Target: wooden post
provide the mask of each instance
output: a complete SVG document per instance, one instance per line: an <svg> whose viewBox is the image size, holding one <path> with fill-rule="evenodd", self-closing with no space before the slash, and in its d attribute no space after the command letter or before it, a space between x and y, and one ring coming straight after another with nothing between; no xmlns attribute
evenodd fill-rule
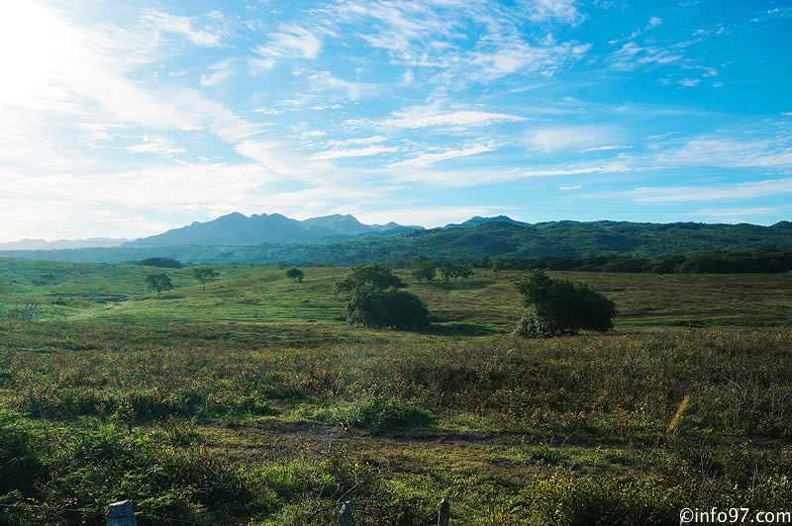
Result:
<svg viewBox="0 0 792 526"><path fill-rule="evenodd" d="M353 526L354 521L353 520L352 506L350 501L345 501L343 504L339 513L339 526Z"/></svg>
<svg viewBox="0 0 792 526"><path fill-rule="evenodd" d="M126 500L110 504L108 512L106 526L137 526L136 520L134 514L134 507L132 501Z"/></svg>
<svg viewBox="0 0 792 526"><path fill-rule="evenodd" d="M437 526L449 526L450 514L450 503L448 499L444 497L440 503L439 510Z"/></svg>

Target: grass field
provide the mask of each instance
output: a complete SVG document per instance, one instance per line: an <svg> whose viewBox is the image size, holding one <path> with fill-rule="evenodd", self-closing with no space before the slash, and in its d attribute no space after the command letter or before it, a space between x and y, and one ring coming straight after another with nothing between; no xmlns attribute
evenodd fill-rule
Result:
<svg viewBox="0 0 792 526"><path fill-rule="evenodd" d="M145 276L156 269L130 265L67 264L0 259L0 524L99 524L106 504L126 497L135 500L141 524L273 524L332 524L340 501L353 500L360 524L427 525L441 496L452 499L452 524L510 525L673 524L681 507L744 507L773 510L792 503L792 278L788 275L674 275L579 273L553 274L587 282L614 300L620 312L613 333L533 340L510 335L522 309L512 282L521 273L478 271L473 279L448 285L415 283L405 271L402 276L429 307L434 324L423 333L348 327L332 285L346 273L345 268L305 268L305 282L295 283L274 267L221 266L219 279L202 288L189 268L167 271L177 288L159 298L145 288ZM684 399L690 401L670 426Z"/></svg>

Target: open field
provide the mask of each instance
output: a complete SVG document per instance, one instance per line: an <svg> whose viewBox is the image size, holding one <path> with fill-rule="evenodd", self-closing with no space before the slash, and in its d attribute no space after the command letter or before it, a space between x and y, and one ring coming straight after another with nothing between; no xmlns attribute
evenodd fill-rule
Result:
<svg viewBox="0 0 792 526"><path fill-rule="evenodd" d="M332 285L346 273L345 268L305 268L305 282L295 283L274 267L221 266L219 279L202 288L189 269L169 270L126 265L67 264L0 259L0 467L0 524L101 524L101 510L111 501L129 497L137 503L140 524L243 524L252 516L257 524L331 524L339 500L353 500L362 524L427 525L441 495L452 499L452 523L477 525L548 524L673 524L680 507L736 506L771 510L788 508L792 498L792 278L788 275L680 275L577 273L550 273L587 282L615 301L620 313L613 333L538 340L520 339L509 334L522 311L513 282L521 273L478 271L473 279L447 285L415 283L405 271L401 275L426 302L435 321L430 331L404 332L348 327ZM167 271L177 287L160 298L145 289L145 274ZM669 425L684 398L690 402L673 425Z"/></svg>

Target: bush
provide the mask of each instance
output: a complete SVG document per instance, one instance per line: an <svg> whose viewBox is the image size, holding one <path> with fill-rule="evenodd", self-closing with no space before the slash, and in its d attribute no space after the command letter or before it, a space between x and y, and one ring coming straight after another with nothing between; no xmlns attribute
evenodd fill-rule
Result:
<svg viewBox="0 0 792 526"><path fill-rule="evenodd" d="M575 334L582 330L592 330L604 332L613 327L613 318L617 313L612 301L592 289L587 284L561 280L553 280L541 270L533 270L527 279L517 283L518 292L522 293L524 304L534 311L522 319L516 332L531 335L532 331L540 335Z"/></svg>
<svg viewBox="0 0 792 526"><path fill-rule="evenodd" d="M354 428L369 431L376 434L395 430L426 427L433 425L436 419L432 414L421 408L407 402L378 397L369 397L351 404L321 411L317 414L318 420L340 425L346 428Z"/></svg>
<svg viewBox="0 0 792 526"><path fill-rule="evenodd" d="M350 324L372 327L410 328L419 328L429 325L429 312L422 300L416 296L402 290L407 285L387 267L375 264L355 266L346 277L336 285L336 291L345 294L347 299L346 318Z"/></svg>
<svg viewBox="0 0 792 526"><path fill-rule="evenodd" d="M175 259L163 257L152 257L135 262L136 265L157 267L160 268L182 268L183 264Z"/></svg>
<svg viewBox="0 0 792 526"><path fill-rule="evenodd" d="M357 294L351 298L347 306L347 321L351 324L360 325L368 327L411 328L418 328L428 326L430 321L428 309L421 299L413 294L403 291L385 291L383 292L371 292Z"/></svg>

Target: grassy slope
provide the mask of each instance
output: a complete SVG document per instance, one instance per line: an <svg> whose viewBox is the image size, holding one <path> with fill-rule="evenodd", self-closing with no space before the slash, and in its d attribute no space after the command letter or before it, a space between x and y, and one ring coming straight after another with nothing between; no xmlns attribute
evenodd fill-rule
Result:
<svg viewBox="0 0 792 526"><path fill-rule="evenodd" d="M308 267L303 284L286 280L283 270L266 267L220 266L221 278L203 291L188 269L169 271L177 288L159 300L143 286L146 268L0 260L0 310L11 312L31 302L42 305L34 320L0 321L0 406L28 415L55 437L90 433L108 422L123 423L156 443L183 436L173 454L198 455L243 468L245 488L256 488L240 510L220 514L254 515L273 524L291 524L306 508L328 506L347 490L371 523L422 524L440 493L452 496L456 517L466 524L543 524L556 515L558 524L589 524L599 505L621 510L631 523L666 523L673 505L772 505L791 495L776 482L792 472L792 455L788 448L792 400L789 396L791 279L787 275L671 276L612 274L557 274L586 281L612 298L622 312L615 333L535 341L514 338L507 334L520 312L519 301L510 282L520 274L479 272L472 281L449 286L412 284L411 289L425 299L437 321L430 332L408 333L347 327L332 285L345 269ZM70 493L83 506L99 506L101 498L130 496L143 504L143 521L165 523L154 515L200 518L223 506L203 495L204 510L145 500L153 490L86 477L60 487L52 481L41 497L56 505ZM384 419L401 413L435 415L434 425L392 432ZM671 439L663 431L683 396L691 395L691 406ZM325 510L303 523L325 524L332 512ZM286 479L319 477L313 483L292 488ZM104 484L107 489L94 498L82 490ZM643 508L667 514L656 520L639 514ZM145 439L120 431L120 442ZM585 514L576 508L575 501L595 506ZM367 500L374 495L388 504L379 507ZM330 478L339 486L319 491ZM63 438L60 451L73 451ZM156 450L145 461L157 464Z"/></svg>

